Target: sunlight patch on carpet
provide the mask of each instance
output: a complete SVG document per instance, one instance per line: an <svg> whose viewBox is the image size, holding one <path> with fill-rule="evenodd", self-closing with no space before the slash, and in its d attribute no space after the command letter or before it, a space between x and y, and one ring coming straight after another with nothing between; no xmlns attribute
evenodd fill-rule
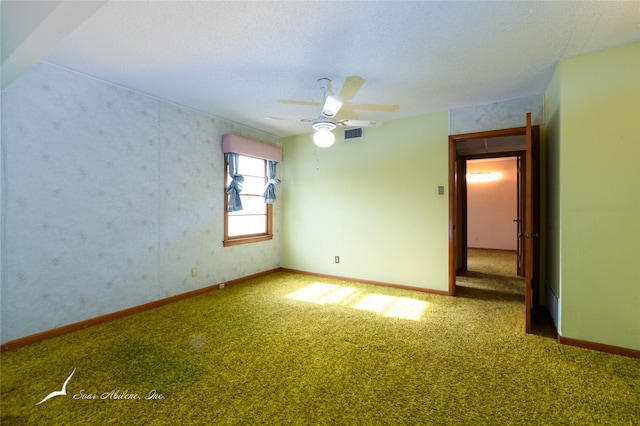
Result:
<svg viewBox="0 0 640 426"><path fill-rule="evenodd" d="M409 298L375 294L369 294L360 300L357 304L353 305L354 308L364 310L375 312L383 316L418 321L421 317L428 304L427 302Z"/></svg>
<svg viewBox="0 0 640 426"><path fill-rule="evenodd" d="M287 298L319 304L337 304L342 303L359 291L355 288L325 283L315 282L286 296Z"/></svg>
<svg viewBox="0 0 640 426"><path fill-rule="evenodd" d="M307 302L323 305L324 304L338 304L350 306L355 309L373 312L382 316L418 321L422 316L429 303L427 302L405 297L401 297L379 294L367 294L361 297L361 291L357 290L356 288L334 284L315 282L287 295L286 298Z"/></svg>

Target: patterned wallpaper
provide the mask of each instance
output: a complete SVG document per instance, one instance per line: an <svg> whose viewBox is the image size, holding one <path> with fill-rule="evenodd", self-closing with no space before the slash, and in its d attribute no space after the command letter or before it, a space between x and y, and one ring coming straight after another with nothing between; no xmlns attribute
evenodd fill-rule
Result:
<svg viewBox="0 0 640 426"><path fill-rule="evenodd" d="M280 203L274 203L274 239L270 241L223 248L223 158L221 150L221 136L229 132L276 145L281 143L279 138L151 98L135 92L44 63L37 63L5 90L2 107L6 203L2 216L5 220L1 343L31 334L274 268L280 266ZM191 268L198 268L198 277L191 277Z"/></svg>
<svg viewBox="0 0 640 426"><path fill-rule="evenodd" d="M532 112L532 125L540 125L544 124L544 95L538 95L538 96L502 101L490 104L467 106L453 109L449 111L449 134L452 135L520 127L526 126L526 112Z"/></svg>

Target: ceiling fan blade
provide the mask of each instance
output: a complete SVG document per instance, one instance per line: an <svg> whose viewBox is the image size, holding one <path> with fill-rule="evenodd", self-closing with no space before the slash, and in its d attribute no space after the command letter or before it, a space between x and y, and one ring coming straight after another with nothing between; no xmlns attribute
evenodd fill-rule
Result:
<svg viewBox="0 0 640 426"><path fill-rule="evenodd" d="M328 95L323 107L322 111L322 115L326 117L334 117L338 112L342 106L344 102L340 97L333 95Z"/></svg>
<svg viewBox="0 0 640 426"><path fill-rule="evenodd" d="M359 115L352 109L346 108L344 106L336 117L333 117L338 121L351 120L355 120L359 119ZM345 106L347 105L349 104L345 104Z"/></svg>
<svg viewBox="0 0 640 426"><path fill-rule="evenodd" d="M338 114L334 118L339 121L341 121L347 119L360 119L359 115L355 112L354 106L351 102L347 101L342 106Z"/></svg>
<svg viewBox="0 0 640 426"><path fill-rule="evenodd" d="M347 119L346 120L342 120L337 123L342 127L379 127L382 123L383 122L377 121L357 120L353 120Z"/></svg>
<svg viewBox="0 0 640 426"><path fill-rule="evenodd" d="M265 116L264 119L271 120L294 121L292 122L302 122L306 123L311 122L314 120L308 119L294 119L278 117L269 116Z"/></svg>
<svg viewBox="0 0 640 426"><path fill-rule="evenodd" d="M284 104L309 105L307 106L323 106L323 103L307 101L287 100L277 100L277 102Z"/></svg>
<svg viewBox="0 0 640 426"><path fill-rule="evenodd" d="M356 104L352 106L356 109L372 111L394 112L399 109L399 105L381 104Z"/></svg>
<svg viewBox="0 0 640 426"><path fill-rule="evenodd" d="M350 76L346 78L346 79L342 87L340 94L341 98L348 101L351 100L360 89L366 80L359 76Z"/></svg>

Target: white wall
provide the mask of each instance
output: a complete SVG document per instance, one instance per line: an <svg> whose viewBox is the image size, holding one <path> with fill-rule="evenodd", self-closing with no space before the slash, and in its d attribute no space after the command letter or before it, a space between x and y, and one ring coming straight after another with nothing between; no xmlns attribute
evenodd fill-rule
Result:
<svg viewBox="0 0 640 426"><path fill-rule="evenodd" d="M172 105L116 86L39 62L7 88L3 98L3 150L7 150L2 172L6 175L6 204L1 214L6 231L2 243L4 257L1 292L2 304L2 342L259 272L280 267L280 202L274 204L274 240L266 242L223 248L223 160L220 141L223 134L232 131L253 139L279 145L279 138ZM191 278L191 268L198 268L198 277Z"/></svg>

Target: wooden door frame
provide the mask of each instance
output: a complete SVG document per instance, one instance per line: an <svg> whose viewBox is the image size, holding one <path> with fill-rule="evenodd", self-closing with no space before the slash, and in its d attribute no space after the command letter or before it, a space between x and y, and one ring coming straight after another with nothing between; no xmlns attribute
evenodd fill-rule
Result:
<svg viewBox="0 0 640 426"><path fill-rule="evenodd" d="M526 162L523 154L518 154L517 159L517 213L515 221L517 225L517 275L521 277L525 277L524 264L524 219L523 219L526 206L525 207L526 193L525 180L524 175L526 178Z"/></svg>
<svg viewBox="0 0 640 426"><path fill-rule="evenodd" d="M449 159L449 271L448 295L452 296L456 295L456 272L466 270L466 259L461 259L459 253L467 249L466 232L466 221L460 216L460 209L466 201L465 186L459 177L464 175L466 167L466 159L472 156L463 156L458 154L456 148L457 143L481 139L486 139L509 136L526 136L526 127L514 128L454 135L449 135L449 145L448 149ZM533 145L532 154L533 165L532 176L534 190L533 203L533 227L534 233L539 234L540 204L539 199L540 193L539 126L532 126ZM536 269L532 286L534 307L539 304L539 271ZM523 155L523 151L514 151L507 153L501 153L487 154L482 156L474 155L475 158L490 158L507 156ZM535 237L533 251L533 264L539 267L539 239ZM457 244L456 230L461 230L460 240L463 244ZM458 265L458 261L463 261L464 265Z"/></svg>

